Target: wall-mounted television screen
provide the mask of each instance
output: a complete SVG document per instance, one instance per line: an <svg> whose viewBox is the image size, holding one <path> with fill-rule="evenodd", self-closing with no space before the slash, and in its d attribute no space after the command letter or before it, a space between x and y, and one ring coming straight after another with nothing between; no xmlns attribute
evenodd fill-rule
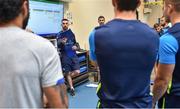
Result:
<svg viewBox="0 0 180 109"><path fill-rule="evenodd" d="M61 26L60 24L61 20L63 17L64 8L63 3L60 2L55 0L31 0L29 1L30 7L30 17L27 28L31 29L34 33L44 36L48 35L49 34L53 34L59 32L61 30Z"/></svg>

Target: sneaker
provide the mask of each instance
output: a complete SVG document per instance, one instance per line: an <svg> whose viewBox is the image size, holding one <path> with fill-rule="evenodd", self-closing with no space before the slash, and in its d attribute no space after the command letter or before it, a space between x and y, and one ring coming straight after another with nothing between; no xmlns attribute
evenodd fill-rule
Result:
<svg viewBox="0 0 180 109"><path fill-rule="evenodd" d="M70 89L70 94L71 96L75 96L75 90L74 89Z"/></svg>

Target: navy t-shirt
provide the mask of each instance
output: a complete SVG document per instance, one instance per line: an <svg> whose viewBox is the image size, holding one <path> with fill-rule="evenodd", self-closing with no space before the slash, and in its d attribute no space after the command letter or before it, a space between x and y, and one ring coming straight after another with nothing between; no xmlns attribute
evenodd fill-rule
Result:
<svg viewBox="0 0 180 109"><path fill-rule="evenodd" d="M76 56L76 52L73 50L72 49L72 45L73 47L76 43L75 36L73 32L72 33L71 29L66 30L68 31L62 31L57 34L58 45L58 49L59 47L62 55L67 55L68 57L72 57ZM64 39L62 38L67 38L67 42L64 44L62 44L60 40Z"/></svg>
<svg viewBox="0 0 180 109"><path fill-rule="evenodd" d="M100 84L97 91L97 94L100 99L101 104L105 104L109 107L137 108L151 108L152 104L152 97L150 94L150 78L151 72L155 63L158 51L159 41L159 37L157 33L147 25L140 22L136 20L127 20L115 19L102 26L94 29L90 36L89 40L90 44L90 56L92 60L97 61L100 69Z"/></svg>

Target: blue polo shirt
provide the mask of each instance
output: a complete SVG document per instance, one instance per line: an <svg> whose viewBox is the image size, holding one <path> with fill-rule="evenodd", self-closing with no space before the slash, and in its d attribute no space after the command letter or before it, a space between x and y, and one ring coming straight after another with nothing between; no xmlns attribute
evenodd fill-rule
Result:
<svg viewBox="0 0 180 109"><path fill-rule="evenodd" d="M92 61L96 61L95 48L94 38L95 34L95 28L90 34L89 38L90 52L89 51L90 58Z"/></svg>
<svg viewBox="0 0 180 109"><path fill-rule="evenodd" d="M177 41L175 37L168 33L165 34L161 37L160 38L159 55L159 63L164 64L175 64L176 62L176 54L178 50L179 46Z"/></svg>
<svg viewBox="0 0 180 109"><path fill-rule="evenodd" d="M100 70L100 84L97 91L97 94L100 100L99 106L102 108L151 108L152 104L152 97L150 94L150 78L151 72L155 63L159 45L159 37L157 33L147 25L140 22L136 20L129 20L115 19L102 26L95 28L91 33L89 38L90 50L90 58L98 63Z"/></svg>

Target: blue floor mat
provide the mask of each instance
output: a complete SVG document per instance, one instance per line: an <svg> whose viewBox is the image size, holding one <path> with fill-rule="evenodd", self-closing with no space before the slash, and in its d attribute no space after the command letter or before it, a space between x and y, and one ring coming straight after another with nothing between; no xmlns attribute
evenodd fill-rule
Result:
<svg viewBox="0 0 180 109"><path fill-rule="evenodd" d="M96 94L96 88L92 88L85 86L90 83L86 83L84 84L83 84L75 88L76 94L74 97L70 96L69 92L68 94L69 100L69 108L93 108L95 109L97 104L98 98Z"/></svg>

